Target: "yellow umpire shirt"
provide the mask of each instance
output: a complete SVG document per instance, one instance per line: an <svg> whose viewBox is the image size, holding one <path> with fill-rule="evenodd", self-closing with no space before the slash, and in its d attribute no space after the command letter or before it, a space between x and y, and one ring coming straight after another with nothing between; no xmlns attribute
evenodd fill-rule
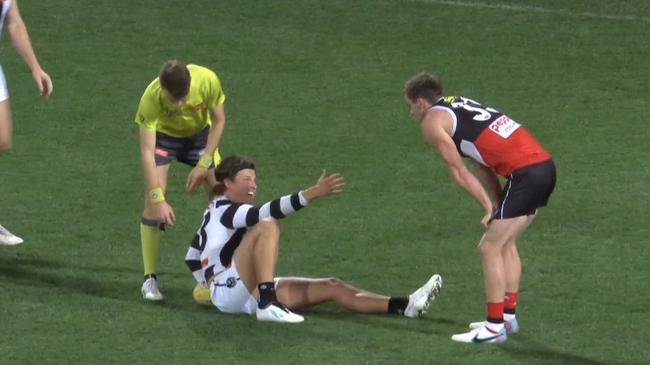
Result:
<svg viewBox="0 0 650 365"><path fill-rule="evenodd" d="M191 76L190 90L185 104L178 108L170 101L161 88L159 78L154 79L145 90L141 98L135 120L137 124L143 128L156 131L172 137L181 138L193 136L211 124L209 110L224 103L225 97L220 82L216 74L209 69L201 66L189 64L187 67Z"/></svg>

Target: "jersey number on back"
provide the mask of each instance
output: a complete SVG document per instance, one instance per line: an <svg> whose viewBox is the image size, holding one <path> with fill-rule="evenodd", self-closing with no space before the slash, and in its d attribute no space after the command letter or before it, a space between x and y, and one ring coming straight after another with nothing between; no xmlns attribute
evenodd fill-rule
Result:
<svg viewBox="0 0 650 365"><path fill-rule="evenodd" d="M485 108L479 103L471 99L463 97L459 97L459 101L452 102L451 105L454 108L462 108L470 112L475 113L474 117L471 119L478 121L487 121L492 117L491 113L499 113L496 109L489 107Z"/></svg>

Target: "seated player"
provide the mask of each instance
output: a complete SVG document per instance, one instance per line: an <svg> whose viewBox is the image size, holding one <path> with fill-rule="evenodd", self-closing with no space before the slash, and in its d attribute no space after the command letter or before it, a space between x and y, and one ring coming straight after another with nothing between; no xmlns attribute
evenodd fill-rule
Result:
<svg viewBox="0 0 650 365"><path fill-rule="evenodd" d="M208 286L210 302L223 313L255 313L258 320L293 323L302 322L304 318L292 311L331 301L349 310L362 313L393 313L415 318L426 312L430 303L439 294L442 284L441 275L434 275L420 288L407 297L390 297L358 289L336 278L325 278L315 279L291 277L275 277L275 269L278 257L280 230L277 220L306 206L320 197L338 194L343 190L344 178L338 174L322 174L316 183L308 189L270 201L259 207L252 205L257 186L255 167L252 161L238 156L229 156L222 161L214 171L216 184L213 190L214 196L204 214L202 223L187 253L186 262L200 286L195 291L195 298L202 296L200 285Z"/></svg>

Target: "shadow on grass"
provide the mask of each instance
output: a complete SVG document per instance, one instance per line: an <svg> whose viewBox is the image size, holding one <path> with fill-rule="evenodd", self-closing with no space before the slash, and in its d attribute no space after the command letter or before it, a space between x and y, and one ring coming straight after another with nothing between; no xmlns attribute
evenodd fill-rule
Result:
<svg viewBox="0 0 650 365"><path fill-rule="evenodd" d="M638 363L621 363L603 362L591 359L578 355L552 349L545 345L528 338L518 335L510 341L510 337L506 346L501 347L505 353L518 361L529 364L537 364L552 365L556 364L577 365L632 365ZM509 346L511 342L515 342L517 346Z"/></svg>
<svg viewBox="0 0 650 365"><path fill-rule="evenodd" d="M372 327L375 330L381 330L414 333L426 335L442 335L446 336L452 329L462 325L460 322L452 320L448 318L441 317L440 313L436 313L435 308L431 308L427 314L420 318L408 318L400 315L378 314L363 314L351 312L338 307L331 303L327 304L321 305L299 312L307 318L311 318L330 321L337 321L341 323L353 323L360 326Z"/></svg>
<svg viewBox="0 0 650 365"><path fill-rule="evenodd" d="M116 277L127 274L132 275L133 269L109 266L97 266L89 267L36 257L12 257L0 256L0 276L6 278L10 281L22 285L52 289L57 289L95 296L130 301L134 301L139 298L132 293L139 293L139 283L122 280Z"/></svg>

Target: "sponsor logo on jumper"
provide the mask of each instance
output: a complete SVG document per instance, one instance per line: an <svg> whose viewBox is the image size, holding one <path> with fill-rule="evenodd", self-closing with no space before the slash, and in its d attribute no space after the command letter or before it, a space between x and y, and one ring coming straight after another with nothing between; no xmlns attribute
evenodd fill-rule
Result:
<svg viewBox="0 0 650 365"><path fill-rule="evenodd" d="M520 124L512 120L504 115L498 118L491 123L488 128L499 135L504 138L508 138L511 134L521 126Z"/></svg>

